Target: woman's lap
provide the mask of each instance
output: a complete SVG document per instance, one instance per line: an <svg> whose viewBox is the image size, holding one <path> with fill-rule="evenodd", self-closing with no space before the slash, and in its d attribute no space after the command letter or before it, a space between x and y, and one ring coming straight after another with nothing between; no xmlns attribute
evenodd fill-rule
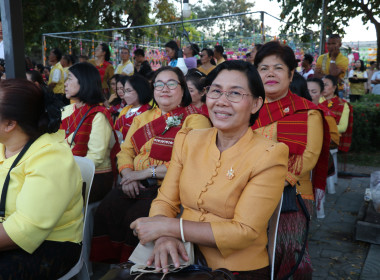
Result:
<svg viewBox="0 0 380 280"><path fill-rule="evenodd" d="M57 279L65 274L76 264L79 259L82 245L70 242L66 242L44 241L36 251L30 254L21 249L6 251L0 253L0 280L15 279L37 279L42 280L47 279Z"/></svg>

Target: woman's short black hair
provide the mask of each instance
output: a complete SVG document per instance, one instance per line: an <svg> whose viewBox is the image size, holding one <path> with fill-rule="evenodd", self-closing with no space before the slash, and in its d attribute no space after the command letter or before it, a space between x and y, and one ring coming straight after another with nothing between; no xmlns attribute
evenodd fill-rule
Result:
<svg viewBox="0 0 380 280"><path fill-rule="evenodd" d="M44 83L42 75L39 71L33 70L27 70L26 73L27 74L31 75L31 78L32 82L36 82L42 86L42 85L46 86L45 81Z"/></svg>
<svg viewBox="0 0 380 280"><path fill-rule="evenodd" d="M297 72L295 72L293 76L293 78L289 86L290 91L295 94L306 99L310 101L312 101L312 99L309 93L306 80L304 79L302 75Z"/></svg>
<svg viewBox="0 0 380 280"><path fill-rule="evenodd" d="M102 47L102 51L105 52L105 61L109 61L110 59L111 54L110 51L109 46L105 43L101 43L100 46Z"/></svg>
<svg viewBox="0 0 380 280"><path fill-rule="evenodd" d="M158 75L162 72L166 71L170 71L176 74L182 88L184 92L180 105L183 107L187 107L188 106L192 103L192 99L189 91L187 85L185 77L182 71L177 67L175 67L166 66L158 69L154 74L152 81L152 86L153 90L155 88L153 86L155 82ZM153 95L153 103L157 105L156 99L155 101L154 94Z"/></svg>
<svg viewBox="0 0 380 280"><path fill-rule="evenodd" d="M307 82L314 82L318 84L320 88L320 93L322 93L324 89L324 84L322 80L318 78L312 77L313 78L309 78L308 77Z"/></svg>
<svg viewBox="0 0 380 280"><path fill-rule="evenodd" d="M199 46L197 44L193 43L191 43L190 46L191 47L193 56L198 55L200 51Z"/></svg>
<svg viewBox="0 0 380 280"><path fill-rule="evenodd" d="M61 112L63 104L61 100L48 88L44 86L38 86L31 82L25 79L8 79L0 82L0 118L3 120L11 120L16 121L23 131L26 134L32 139L36 139L40 136L46 133L53 133L58 131L61 123Z"/></svg>
<svg viewBox="0 0 380 280"><path fill-rule="evenodd" d="M101 78L99 73L95 66L92 65L92 64L85 62L75 64L68 69L78 80L80 87L78 94L76 96L79 100L89 105L93 105L104 102L104 96L102 92Z"/></svg>
<svg viewBox="0 0 380 280"><path fill-rule="evenodd" d="M57 48L53 48L52 51L52 52L55 56L58 62L61 60L62 56L62 52Z"/></svg>
<svg viewBox="0 0 380 280"><path fill-rule="evenodd" d="M355 67L354 66L354 70L358 70L362 72L363 72L367 69L366 68L364 64L364 61L359 59L359 60L361 64L360 69L358 69ZM355 63L357 61L356 59Z"/></svg>
<svg viewBox="0 0 380 280"><path fill-rule="evenodd" d="M168 42L165 45L165 47L167 47L175 51L175 58L173 59L178 59L178 54L179 48L176 42L172 40Z"/></svg>
<svg viewBox="0 0 380 280"><path fill-rule="evenodd" d="M259 98L260 96L264 102L265 98L265 92L263 84L260 76L256 68L251 63L240 60L234 60L230 61L227 61L219 65L207 75L205 83L206 87L212 84L212 83L221 71L226 70L230 71L235 70L241 72L245 74L248 81L249 88L254 98ZM251 115L250 120L249 126L253 125L258 117L261 107L256 113Z"/></svg>
<svg viewBox="0 0 380 280"><path fill-rule="evenodd" d="M337 78L331 75L327 75L322 78L324 79L328 79L332 82L333 86L335 86L336 87L334 93L337 97L338 95L338 83Z"/></svg>
<svg viewBox="0 0 380 280"><path fill-rule="evenodd" d="M212 49L208 48L203 48L201 51L201 52L206 51L208 56L214 58L214 51ZM215 59L211 59L210 63L214 65L216 65L215 61L213 60Z"/></svg>
<svg viewBox="0 0 380 280"><path fill-rule="evenodd" d="M150 85L148 80L144 77L138 74L134 75L129 77L130 78L125 81L130 83L130 84L137 93L139 102L139 104L143 105L148 103L152 100L153 94L151 85ZM125 87L125 82L124 85Z"/></svg>
<svg viewBox="0 0 380 280"><path fill-rule="evenodd" d="M280 58L287 66L289 70L289 78L291 75L291 71L292 71L297 67L297 63L294 52L293 51L289 46L285 45L282 44L277 41L272 41L265 43L257 52L254 61L254 65L257 67L262 62L265 57L269 56L274 55Z"/></svg>
<svg viewBox="0 0 380 280"><path fill-rule="evenodd" d="M192 83L199 92L202 93L204 89L206 75L195 68L191 69L191 71L190 69L185 77L187 82L192 82ZM204 104L206 100L206 96L204 94L201 98L201 100Z"/></svg>

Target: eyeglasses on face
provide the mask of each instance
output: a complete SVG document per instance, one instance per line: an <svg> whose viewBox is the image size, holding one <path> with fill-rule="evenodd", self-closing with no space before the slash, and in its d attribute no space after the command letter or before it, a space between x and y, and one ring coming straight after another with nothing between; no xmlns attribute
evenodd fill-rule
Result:
<svg viewBox="0 0 380 280"><path fill-rule="evenodd" d="M154 88L159 91L162 91L164 89L165 85L170 89L172 90L176 89L179 83L178 81L174 80L169 80L169 81L165 83L160 81L153 84Z"/></svg>
<svg viewBox="0 0 380 280"><path fill-rule="evenodd" d="M205 88L207 98L214 99L219 99L224 93L228 101L235 103L239 103L244 97L245 96L252 96L252 95L247 93L242 89L236 89L227 91L223 91L218 88L214 86L209 86Z"/></svg>

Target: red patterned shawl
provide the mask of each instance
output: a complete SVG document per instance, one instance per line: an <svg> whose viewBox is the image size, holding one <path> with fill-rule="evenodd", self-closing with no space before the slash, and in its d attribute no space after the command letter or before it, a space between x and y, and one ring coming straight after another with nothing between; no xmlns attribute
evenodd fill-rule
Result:
<svg viewBox="0 0 380 280"><path fill-rule="evenodd" d="M337 96L336 96L328 100L326 100L321 104L329 108L335 115L337 124L339 124L340 119L343 112L345 102L349 106L349 110L350 110L347 130L343 133L341 134L340 141L338 149L344 152L348 152L350 148L352 140L353 126L353 109L351 105L349 103L342 99Z"/></svg>
<svg viewBox="0 0 380 280"><path fill-rule="evenodd" d="M144 104L132 115L127 118L126 119L126 115L120 116L116 121L114 127L114 129L122 132L123 136L124 139L132 123L134 117L146 111L152 107L148 104Z"/></svg>
<svg viewBox="0 0 380 280"><path fill-rule="evenodd" d="M319 110L322 114L324 134L322 149L317 163L313 171L313 187L325 190L328 167L328 163L330 136L328 125L323 116L323 111L311 102L294 94L289 91L287 95L283 98L274 102L269 103L265 103L259 114L259 117L252 127L253 130L266 126L277 121L277 140L286 144L289 148L289 152L288 171L296 175L300 174L303 165L302 160L302 156L307 144L307 130L308 110Z"/></svg>
<svg viewBox="0 0 380 280"><path fill-rule="evenodd" d="M194 114L198 114L196 107L192 105L185 107L181 107L177 108L166 114L148 123L144 126L140 128L135 132L131 138L132 143L137 155L139 153L142 146L148 141L152 138L154 138L149 157L159 160L166 161L170 161L175 137L177 133L182 127L182 125L187 116ZM182 117L180 126L172 127L162 135L165 129L166 125L166 121L169 116L182 116Z"/></svg>

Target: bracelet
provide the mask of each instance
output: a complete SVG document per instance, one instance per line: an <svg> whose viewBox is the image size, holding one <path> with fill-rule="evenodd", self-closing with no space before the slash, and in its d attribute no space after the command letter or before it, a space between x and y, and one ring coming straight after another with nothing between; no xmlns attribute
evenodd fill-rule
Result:
<svg viewBox="0 0 380 280"><path fill-rule="evenodd" d="M184 219L180 218L180 231L182 242L185 243L186 241L184 237L183 224L183 220Z"/></svg>
<svg viewBox="0 0 380 280"><path fill-rule="evenodd" d="M150 177L155 178L156 178L156 166L151 166L152 176Z"/></svg>
<svg viewBox="0 0 380 280"><path fill-rule="evenodd" d="M330 63L336 63L335 60L330 60Z"/></svg>

